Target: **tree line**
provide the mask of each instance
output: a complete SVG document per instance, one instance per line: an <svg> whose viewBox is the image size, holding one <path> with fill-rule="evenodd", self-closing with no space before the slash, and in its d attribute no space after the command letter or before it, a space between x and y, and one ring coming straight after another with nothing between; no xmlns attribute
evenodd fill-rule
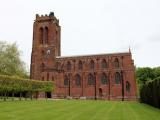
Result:
<svg viewBox="0 0 160 120"><path fill-rule="evenodd" d="M137 82L139 85L140 86L146 83L147 82L152 80L158 77L160 77L160 67L153 67L155 68L147 67L137 67L136 70L136 78Z"/></svg>
<svg viewBox="0 0 160 120"><path fill-rule="evenodd" d="M15 77L8 76L4 75L0 75L0 92L1 100L3 97L4 101L5 101L8 96L12 97L12 100L14 100L14 98L15 94L19 94L19 96L18 96L21 101L22 94L25 94L23 95L25 98L30 97L32 99L34 94L35 99L36 97L37 99L37 93L44 92L44 93L47 92L52 92L53 90L53 82L46 81L42 81L27 79Z"/></svg>
<svg viewBox="0 0 160 120"><path fill-rule="evenodd" d="M160 67L151 68L147 67L143 68L137 68L136 73L136 77L139 87L140 97L140 101L147 104L152 105L152 106L160 108Z"/></svg>
<svg viewBox="0 0 160 120"><path fill-rule="evenodd" d="M140 98L141 102L146 103L155 107L160 108L160 77L156 78L154 80L146 82L141 88L140 91Z"/></svg>

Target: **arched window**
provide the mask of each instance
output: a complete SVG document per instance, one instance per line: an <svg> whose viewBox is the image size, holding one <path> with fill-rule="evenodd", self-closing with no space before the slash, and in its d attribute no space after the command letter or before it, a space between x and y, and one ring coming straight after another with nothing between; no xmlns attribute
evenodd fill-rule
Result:
<svg viewBox="0 0 160 120"><path fill-rule="evenodd" d="M45 66L45 64L43 62L41 65L41 70L43 73Z"/></svg>
<svg viewBox="0 0 160 120"><path fill-rule="evenodd" d="M76 86L81 86L81 77L78 73L75 77L75 82Z"/></svg>
<svg viewBox="0 0 160 120"><path fill-rule="evenodd" d="M71 69L71 64L68 60L67 65L67 70L70 71Z"/></svg>
<svg viewBox="0 0 160 120"><path fill-rule="evenodd" d="M64 86L68 86L69 84L69 80L67 76L65 74L64 81Z"/></svg>
<svg viewBox="0 0 160 120"><path fill-rule="evenodd" d="M44 32L44 38L45 44L48 44L48 27L45 27L45 32L44 30L45 34Z"/></svg>
<svg viewBox="0 0 160 120"><path fill-rule="evenodd" d="M94 68L94 61L92 59L90 62L90 69L93 70Z"/></svg>
<svg viewBox="0 0 160 120"><path fill-rule="evenodd" d="M83 66L82 61L79 61L78 69L81 70L83 69Z"/></svg>
<svg viewBox="0 0 160 120"><path fill-rule="evenodd" d="M42 44L43 44L43 28L40 28L39 31L39 43Z"/></svg>
<svg viewBox="0 0 160 120"><path fill-rule="evenodd" d="M126 82L126 91L129 92L130 92L130 88L131 86L129 82L127 80Z"/></svg>
<svg viewBox="0 0 160 120"><path fill-rule="evenodd" d="M119 62L118 58L115 58L114 63L115 68L119 68Z"/></svg>
<svg viewBox="0 0 160 120"><path fill-rule="evenodd" d="M94 85L95 84L95 80L93 75L91 74L89 74L88 77L88 85Z"/></svg>
<svg viewBox="0 0 160 120"><path fill-rule="evenodd" d="M103 68L107 68L107 63L105 59L103 59L101 63L101 67Z"/></svg>
<svg viewBox="0 0 160 120"><path fill-rule="evenodd" d="M120 84L121 82L121 76L119 72L116 72L115 75L115 82L116 84Z"/></svg>
<svg viewBox="0 0 160 120"><path fill-rule="evenodd" d="M107 76L104 72L101 77L101 84L107 84L108 82Z"/></svg>

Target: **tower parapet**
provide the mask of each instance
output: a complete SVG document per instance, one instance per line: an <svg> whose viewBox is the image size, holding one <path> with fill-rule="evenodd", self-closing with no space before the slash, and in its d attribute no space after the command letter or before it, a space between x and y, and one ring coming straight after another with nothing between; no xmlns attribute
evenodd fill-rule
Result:
<svg viewBox="0 0 160 120"><path fill-rule="evenodd" d="M36 17L35 21L40 22L49 21L47 20L54 21L59 24L59 20L54 16L54 12L50 12L50 14L41 15L37 14L36 13Z"/></svg>

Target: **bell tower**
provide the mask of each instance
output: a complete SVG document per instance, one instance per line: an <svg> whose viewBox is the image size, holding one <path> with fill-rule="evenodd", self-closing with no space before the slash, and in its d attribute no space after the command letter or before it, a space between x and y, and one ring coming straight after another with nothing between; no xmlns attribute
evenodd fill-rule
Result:
<svg viewBox="0 0 160 120"><path fill-rule="evenodd" d="M60 36L61 28L59 25L59 20L55 17L53 12L49 12L51 13L48 15L44 15L38 16L40 15L36 14L36 18L33 25L33 39L32 48L31 59L30 74L30 78L39 80L43 79L41 76L43 72L44 72L48 69L53 69L55 66L55 57L61 55L60 40Z"/></svg>

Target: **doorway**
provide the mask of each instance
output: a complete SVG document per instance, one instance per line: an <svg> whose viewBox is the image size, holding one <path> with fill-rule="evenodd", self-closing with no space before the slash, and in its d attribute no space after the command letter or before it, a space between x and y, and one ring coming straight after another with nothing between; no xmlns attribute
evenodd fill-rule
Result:
<svg viewBox="0 0 160 120"><path fill-rule="evenodd" d="M103 95L102 88L99 88L99 97L101 98Z"/></svg>
<svg viewBox="0 0 160 120"><path fill-rule="evenodd" d="M46 92L46 98L52 98L51 92Z"/></svg>

